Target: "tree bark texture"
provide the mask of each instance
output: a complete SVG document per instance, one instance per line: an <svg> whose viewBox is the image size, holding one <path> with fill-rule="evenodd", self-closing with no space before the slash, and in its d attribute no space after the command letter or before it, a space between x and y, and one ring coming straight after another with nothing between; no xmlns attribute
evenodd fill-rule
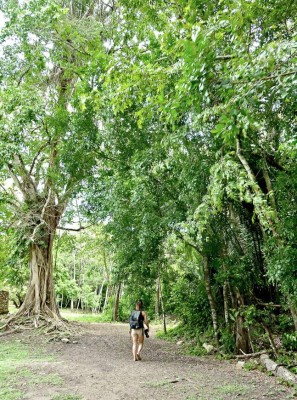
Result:
<svg viewBox="0 0 297 400"><path fill-rule="evenodd" d="M103 308L103 312L105 312L107 308L108 305L109 297L110 286L107 284L105 296L105 299Z"/></svg>
<svg viewBox="0 0 297 400"><path fill-rule="evenodd" d="M219 347L218 325L216 306L211 287L210 276L208 261L207 257L203 257L203 264L204 278L207 295L209 303L211 310L212 319L214 331L214 335L217 347Z"/></svg>
<svg viewBox="0 0 297 400"><path fill-rule="evenodd" d="M226 326L228 330L229 331L230 331L230 327L229 308L229 284L228 279L225 279L223 286L223 292L224 310L224 314ZM227 267L224 261L223 264L223 270L227 277ZM222 253L222 258L223 260L226 256L227 251L224 251L223 255Z"/></svg>
<svg viewBox="0 0 297 400"><path fill-rule="evenodd" d="M56 298L54 289L53 276L52 249L52 238L48 237L48 246L44 248L36 244L32 244L30 250L30 264L31 276L26 296L23 304L19 311L20 313L24 313L28 315L38 315L41 313L47 314L51 317L60 317L59 311L56 302Z"/></svg>
<svg viewBox="0 0 297 400"><path fill-rule="evenodd" d="M230 329L229 313L229 309L228 292L228 283L226 280L223 285L223 290L224 308L224 313L226 326L229 331Z"/></svg>
<svg viewBox="0 0 297 400"><path fill-rule="evenodd" d="M37 321L40 315L44 315L57 320L61 319L58 306L56 302L56 297L54 288L53 273L54 269L53 256L53 243L57 227L61 214L61 209L52 203L49 195L48 199L43 207L40 217L33 230L29 247L29 265L31 273L26 295L23 303L16 315L35 316Z"/></svg>
<svg viewBox="0 0 297 400"><path fill-rule="evenodd" d="M273 338L272 334L269 328L263 323L261 323L261 324L267 335L270 343L270 345L272 349L275 356L279 355L278 354L278 352L275 344Z"/></svg>
<svg viewBox="0 0 297 400"><path fill-rule="evenodd" d="M160 278L159 276L156 280L156 284L155 301L155 313L156 317L159 317L159 313L160 297Z"/></svg>
<svg viewBox="0 0 297 400"><path fill-rule="evenodd" d="M236 348L237 354L241 354L241 352L246 353L250 353L251 349L249 337L249 332L247 328L244 325L245 319L244 321L244 316L239 313L238 312L236 319ZM237 299L237 307L239 308L244 305L244 302L239 292L237 291L236 295Z"/></svg>
<svg viewBox="0 0 297 400"><path fill-rule="evenodd" d="M159 277L159 288L160 300L162 312L163 326L163 330L166 335L167 333L166 314L165 308L163 294L162 292L161 281Z"/></svg>
<svg viewBox="0 0 297 400"><path fill-rule="evenodd" d="M121 292L121 284L120 282L116 289L115 301L114 308L113 319L114 321L118 321L119 313L120 294Z"/></svg>
<svg viewBox="0 0 297 400"><path fill-rule="evenodd" d="M0 294L0 315L3 314L8 314L9 310L9 292L7 291L2 291L1 289Z"/></svg>

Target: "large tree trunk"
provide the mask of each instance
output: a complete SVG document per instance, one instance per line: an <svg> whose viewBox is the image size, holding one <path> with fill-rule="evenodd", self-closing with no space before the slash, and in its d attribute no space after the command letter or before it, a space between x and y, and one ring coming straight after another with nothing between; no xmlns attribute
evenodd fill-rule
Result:
<svg viewBox="0 0 297 400"><path fill-rule="evenodd" d="M52 319L59 322L61 319L59 308L56 302L56 297L54 287L53 273L54 269L53 256L53 244L56 231L61 214L62 208L54 204L52 200L51 192L49 192L47 200L43 206L41 214L31 236L31 243L29 246L29 265L31 273L26 295L23 304L15 315L11 320L16 320L21 316L32 317L37 328L39 318L42 316L47 319Z"/></svg>
<svg viewBox="0 0 297 400"><path fill-rule="evenodd" d="M52 254L53 238L50 234L44 243L47 247L42 247L34 243L30 247L30 265L31 275L29 284L24 302L18 313L21 313L29 316L30 315L38 316L42 314L50 316L51 318L60 319L60 315L58 307L56 303L56 298L54 289L53 274L53 263Z"/></svg>

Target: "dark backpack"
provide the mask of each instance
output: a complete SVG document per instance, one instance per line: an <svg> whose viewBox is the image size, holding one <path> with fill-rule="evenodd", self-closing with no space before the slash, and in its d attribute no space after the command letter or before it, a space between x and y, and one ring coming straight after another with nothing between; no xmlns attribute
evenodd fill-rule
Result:
<svg viewBox="0 0 297 400"><path fill-rule="evenodd" d="M143 321L141 311L139 311L133 310L130 316L130 328L132 329L136 329L143 328Z"/></svg>

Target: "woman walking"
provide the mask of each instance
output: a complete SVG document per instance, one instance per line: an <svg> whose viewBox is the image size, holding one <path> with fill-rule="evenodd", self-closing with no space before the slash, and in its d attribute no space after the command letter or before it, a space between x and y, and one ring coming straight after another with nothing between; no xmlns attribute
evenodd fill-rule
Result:
<svg viewBox="0 0 297 400"><path fill-rule="evenodd" d="M144 332L148 338L149 324L147 317L146 312L142 310L143 302L140 300L136 302L135 308L132 312L130 316L130 334L132 338L133 342L132 350L133 356L134 361L141 361L141 356L140 354L142 350L144 341ZM146 329L143 328L146 326Z"/></svg>

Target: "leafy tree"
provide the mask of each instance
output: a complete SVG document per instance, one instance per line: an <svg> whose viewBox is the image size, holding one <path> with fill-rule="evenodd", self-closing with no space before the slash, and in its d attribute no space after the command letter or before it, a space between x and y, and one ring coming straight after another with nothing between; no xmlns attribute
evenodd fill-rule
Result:
<svg viewBox="0 0 297 400"><path fill-rule="evenodd" d="M94 47L102 49L101 39L103 15L97 12L102 11L89 6L89 2L81 3L72 2L70 9L64 8L62 3L33 0L19 5L17 1L11 0L0 5L6 21L1 34L2 51L1 60L1 124L0 128L1 142L0 148L1 160L0 166L2 183L1 196L11 217L10 222L18 232L19 238L27 247L31 276L25 300L20 310L13 319L21 315L33 315L37 321L41 314L56 320L60 319L55 296L53 278L53 245L55 234L67 205L79 191L84 178L91 173L95 162L94 148L98 145L98 130L92 106L84 97L85 90L91 90L93 83L89 79L89 68L92 58L91 53Z"/></svg>

